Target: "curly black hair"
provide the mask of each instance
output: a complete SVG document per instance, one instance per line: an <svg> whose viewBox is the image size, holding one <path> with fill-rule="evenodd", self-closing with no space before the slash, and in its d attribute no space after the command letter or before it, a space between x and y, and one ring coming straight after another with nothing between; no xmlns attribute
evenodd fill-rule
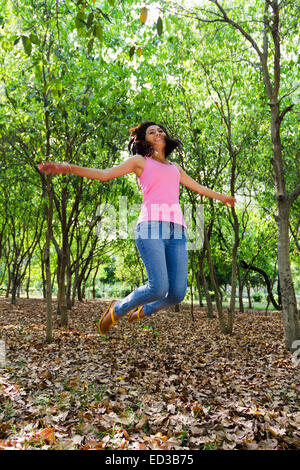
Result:
<svg viewBox="0 0 300 470"><path fill-rule="evenodd" d="M182 147L182 144L180 140L170 137L165 127L161 125L151 121L145 121L130 130L130 134L131 138L128 145L128 149L133 155L138 154L144 156L152 156L154 151L154 150L151 144L145 140L146 131L149 126L156 125L160 127L166 134L166 138L165 157L168 157L174 149Z"/></svg>

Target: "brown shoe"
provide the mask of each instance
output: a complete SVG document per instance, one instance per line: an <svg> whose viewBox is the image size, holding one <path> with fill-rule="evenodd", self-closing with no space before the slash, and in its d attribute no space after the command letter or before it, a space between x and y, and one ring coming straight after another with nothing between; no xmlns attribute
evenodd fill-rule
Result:
<svg viewBox="0 0 300 470"><path fill-rule="evenodd" d="M108 307L101 317L98 324L98 330L100 334L105 335L109 329L115 325L117 323L118 323L121 317L120 317L115 313L114 306L117 302L117 300L113 300L109 303Z"/></svg>
<svg viewBox="0 0 300 470"><path fill-rule="evenodd" d="M143 311L143 306L140 306L140 307L133 309L130 313L128 318L128 322L133 323L131 322L138 321L139 321L146 316Z"/></svg>

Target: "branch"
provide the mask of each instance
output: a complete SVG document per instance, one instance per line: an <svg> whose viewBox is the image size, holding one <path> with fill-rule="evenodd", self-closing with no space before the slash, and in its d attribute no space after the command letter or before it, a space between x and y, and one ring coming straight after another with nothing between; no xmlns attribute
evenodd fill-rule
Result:
<svg viewBox="0 0 300 470"><path fill-rule="evenodd" d="M239 30L242 34L251 44L258 54L261 59L263 55L255 40L242 28L240 24L237 23L233 20L229 18L226 12L223 8L218 2L217 0L209 0L213 3L214 3L221 12L223 16L225 22L226 22L234 27Z"/></svg>
<svg viewBox="0 0 300 470"><path fill-rule="evenodd" d="M273 295L272 290L272 285L269 278L268 274L263 270L262 269L257 267L252 264L248 264L243 259L241 262L241 266L243 269L250 270L257 272L263 276L266 284L269 296L270 299L272 303L276 310L280 310L280 306L276 301Z"/></svg>
<svg viewBox="0 0 300 470"><path fill-rule="evenodd" d="M291 206L300 194L300 183L295 189L288 197L288 201L290 208Z"/></svg>
<svg viewBox="0 0 300 470"><path fill-rule="evenodd" d="M294 93L300 86L300 85L296 85L295 87L291 89L288 93L284 94L281 98L280 96L279 103L284 99Z"/></svg>
<svg viewBox="0 0 300 470"><path fill-rule="evenodd" d="M278 119L279 119L280 124L283 119L286 113L290 111L294 106L294 104L291 104L282 111Z"/></svg>
<svg viewBox="0 0 300 470"><path fill-rule="evenodd" d="M296 229L295 234L292 228L290 223L289 222L289 226L290 232L291 232L294 239L295 244L297 248L300 254L300 245L297 238L297 231ZM300 223L300 218L299 221Z"/></svg>
<svg viewBox="0 0 300 470"><path fill-rule="evenodd" d="M223 21L224 21L239 31L250 43L258 55L261 63L266 90L270 99L272 98L273 92L267 62L267 58L265 55L265 50L263 53L260 49L258 45L251 35L245 31L241 25L230 18L228 16L226 12L223 7L219 4L217 0L209 0L214 3L221 12L223 16ZM264 40L264 47L266 47L266 43ZM265 23L265 31L266 29L266 21Z"/></svg>

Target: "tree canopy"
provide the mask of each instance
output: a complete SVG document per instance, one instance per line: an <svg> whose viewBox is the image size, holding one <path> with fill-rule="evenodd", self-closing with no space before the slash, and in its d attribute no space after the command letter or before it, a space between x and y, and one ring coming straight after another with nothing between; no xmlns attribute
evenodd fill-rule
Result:
<svg viewBox="0 0 300 470"><path fill-rule="evenodd" d="M86 0L40 1L0 0L0 187L0 279L2 292L16 301L18 292L39 292L46 296L47 252L51 289L58 297L58 308L67 322L67 309L73 305L75 297L82 300L89 291L95 293L101 279L125 293L146 280L146 274L131 240L117 236L122 224L117 219L117 234L98 237L97 230L101 217L97 211L99 205L110 205L119 214L120 196L126 195L129 221L134 222L142 196L132 174L103 184L71 175L47 177L38 171L38 163L45 160L64 161L87 167L108 168L128 158L127 145L130 128L145 120L152 120L166 126L172 135L184 143L183 148L171 157L191 176L203 185L238 198L234 210L227 210L218 202L202 198L181 187L181 204L204 205L205 234L203 247L190 254L190 278L201 299L217 301L221 330L226 333L232 332L236 299L240 296L240 306L247 284L254 290L257 285L266 291L265 278L245 268L245 264L262 268L272 283L273 293L285 317L286 346L290 348L299 335L295 290L299 294L299 196L300 190L299 139L297 117L299 70L297 66L298 15L296 1L245 0L196 2L151 1L141 4L128 0ZM230 300L228 318L224 310L226 295ZM285 273L290 269L291 276L286 280Z"/></svg>

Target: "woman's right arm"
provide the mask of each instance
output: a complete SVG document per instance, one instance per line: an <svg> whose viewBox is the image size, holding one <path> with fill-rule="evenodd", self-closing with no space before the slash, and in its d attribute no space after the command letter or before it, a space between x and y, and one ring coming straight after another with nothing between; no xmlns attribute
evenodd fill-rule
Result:
<svg viewBox="0 0 300 470"><path fill-rule="evenodd" d="M94 179L102 181L106 181L123 176L129 173L133 172L138 168L142 168L143 162L143 157L139 155L135 155L130 157L124 162L114 167L103 169L98 169L82 167L75 165L63 162L64 163L46 162L38 165L39 170L47 174L66 174L71 173L82 177L86 177L90 179Z"/></svg>

